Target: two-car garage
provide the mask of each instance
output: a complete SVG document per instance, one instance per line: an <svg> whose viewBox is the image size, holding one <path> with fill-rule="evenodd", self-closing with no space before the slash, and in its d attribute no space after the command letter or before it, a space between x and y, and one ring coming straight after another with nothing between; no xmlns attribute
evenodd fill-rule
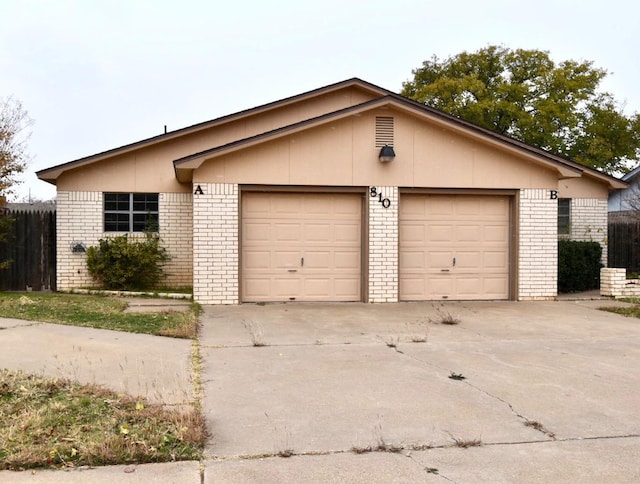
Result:
<svg viewBox="0 0 640 484"><path fill-rule="evenodd" d="M243 191L241 202L241 300L245 302L284 301L363 301L366 281L363 273L367 265L366 223L367 203L364 191L344 193L256 191ZM413 193L408 191L400 194L398 222L399 232L398 262L399 284L399 301L509 299L512 295L511 282L512 194Z"/></svg>

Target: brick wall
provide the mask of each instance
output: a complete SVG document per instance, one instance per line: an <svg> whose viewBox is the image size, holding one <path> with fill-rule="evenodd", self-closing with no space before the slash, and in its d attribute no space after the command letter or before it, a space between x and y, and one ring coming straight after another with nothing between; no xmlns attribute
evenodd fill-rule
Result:
<svg viewBox="0 0 640 484"><path fill-rule="evenodd" d="M602 261L603 265L607 266L607 254L608 204L607 200L601 199L594 199L576 198L571 200L571 213L570 217L571 223L571 230L570 239L580 241L594 241L599 243L602 247Z"/></svg>
<svg viewBox="0 0 640 484"><path fill-rule="evenodd" d="M528 189L520 191L519 212L519 224L520 228L518 254L518 296L520 300L545 299L553 299L557 294L557 200L550 199L550 190L544 189Z"/></svg>
<svg viewBox="0 0 640 484"><path fill-rule="evenodd" d="M192 257L193 245L193 226L192 193L160 193L159 198L159 205L160 235L163 245L167 250L171 258L165 266L166 277L166 284L172 286L193 286L193 261Z"/></svg>
<svg viewBox="0 0 640 484"><path fill-rule="evenodd" d="M61 291L95 285L95 283L89 275L86 266L86 253L72 253L72 244L81 243L87 248L98 243L99 239L103 236L102 201L102 192L74 192L58 191L56 203L56 219L57 241L56 253L57 279L57 289Z"/></svg>
<svg viewBox="0 0 640 484"><path fill-rule="evenodd" d="M194 300L204 304L237 304L239 300L239 290L238 279L239 261L238 250L239 244L238 215L238 184L211 184L194 182L194 187L199 186L204 193L193 195L193 250Z"/></svg>
<svg viewBox="0 0 640 484"><path fill-rule="evenodd" d="M102 192L70 192L58 191L57 199L57 290L66 290L96 285L86 269L86 253L73 253L71 248L74 243L81 242L86 248L97 245L101 238L120 234L103 232L103 213ZM190 193L161 193L159 197L160 234L163 246L167 249L171 259L165 267L167 274L164 283L171 286L192 285L192 205Z"/></svg>
<svg viewBox="0 0 640 484"><path fill-rule="evenodd" d="M376 187L376 192L391 202L386 209L377 197L369 197L369 208L368 283L369 289L368 300L373 303L398 302L398 187Z"/></svg>

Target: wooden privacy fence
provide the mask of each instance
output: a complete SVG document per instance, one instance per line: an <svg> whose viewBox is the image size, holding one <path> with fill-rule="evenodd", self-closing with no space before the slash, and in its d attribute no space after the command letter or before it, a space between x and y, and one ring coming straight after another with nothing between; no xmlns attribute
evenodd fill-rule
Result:
<svg viewBox="0 0 640 484"><path fill-rule="evenodd" d="M640 221L621 218L608 221L608 266L612 268L624 268L631 272L640 272Z"/></svg>
<svg viewBox="0 0 640 484"><path fill-rule="evenodd" d="M9 268L0 270L0 290L56 290L56 211L10 211L0 216L7 216L14 219L8 240L0 244L0 261L11 260Z"/></svg>

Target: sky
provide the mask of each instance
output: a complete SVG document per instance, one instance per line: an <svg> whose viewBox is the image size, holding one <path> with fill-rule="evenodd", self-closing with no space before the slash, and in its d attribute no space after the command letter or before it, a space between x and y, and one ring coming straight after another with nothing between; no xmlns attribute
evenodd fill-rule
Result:
<svg viewBox="0 0 640 484"><path fill-rule="evenodd" d="M355 76L397 93L412 76L412 71L434 55L442 59L464 51L472 52L489 45L546 50L557 63L568 59L592 61L594 66L610 72L601 87L625 105L625 114L640 111L640 60L640 3L630 0L519 0L453 0L437 2L426 0L239 0L224 2L217 0L0 0L0 98L11 96L21 101L33 120L28 146L30 164L17 191L18 200L55 198L55 186L36 179L36 171L161 134L165 129L174 130L291 96Z"/></svg>

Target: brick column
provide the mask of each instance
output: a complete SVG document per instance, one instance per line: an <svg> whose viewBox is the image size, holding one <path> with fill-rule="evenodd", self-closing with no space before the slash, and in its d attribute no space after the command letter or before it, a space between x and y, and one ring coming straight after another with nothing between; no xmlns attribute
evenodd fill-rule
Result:
<svg viewBox="0 0 640 484"><path fill-rule="evenodd" d="M72 246L77 243L81 243L85 248L96 245L103 234L102 205L102 192L80 192L58 191L56 203L56 253L57 289L62 291L95 285L95 283L88 273L85 252L72 252Z"/></svg>
<svg viewBox="0 0 640 484"><path fill-rule="evenodd" d="M376 197L369 197L369 235L368 240L369 244L368 265L368 299L370 303L398 302L398 187L373 187L377 193ZM379 194L383 195L381 204Z"/></svg>
<svg viewBox="0 0 640 484"><path fill-rule="evenodd" d="M194 300L204 304L237 304L239 300L238 270L239 272L238 241L238 199L238 184L211 184L194 182L193 209L193 260Z"/></svg>
<svg viewBox="0 0 640 484"><path fill-rule="evenodd" d="M171 286L193 286L192 240L190 236L193 232L192 212L193 206L191 193L159 193L159 213L161 245L167 249L170 259L164 268L167 278L162 282Z"/></svg>
<svg viewBox="0 0 640 484"><path fill-rule="evenodd" d="M519 262L518 285L518 299L523 300L538 300L551 299L557 296L557 246L558 242L557 227L557 200L550 198L550 189L526 189L520 191L519 212L519 239L518 256Z"/></svg>

